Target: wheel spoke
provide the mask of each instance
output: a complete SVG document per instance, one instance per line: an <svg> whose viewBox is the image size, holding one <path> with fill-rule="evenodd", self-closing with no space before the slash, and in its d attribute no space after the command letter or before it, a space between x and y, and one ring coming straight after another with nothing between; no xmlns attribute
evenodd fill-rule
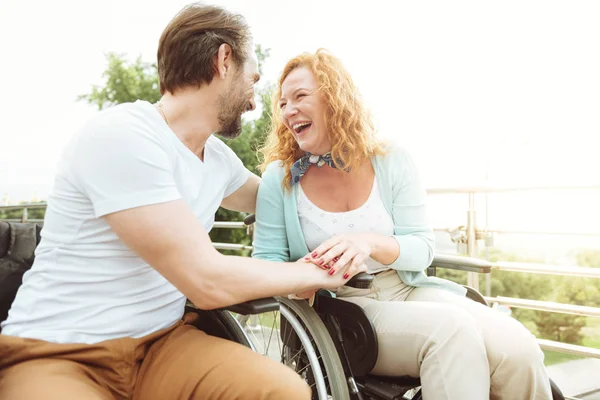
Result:
<svg viewBox="0 0 600 400"><path fill-rule="evenodd" d="M269 357L278 361L294 370L309 386L313 392L313 399L323 400L334 399L347 400L349 395L340 360L336 356L335 347L327 329L318 315L304 304L283 298L281 302L281 311L277 311L260 314L258 326L254 323L252 329L244 329L255 344L256 350ZM246 328L250 328L252 323L250 318L243 318ZM328 376L332 376L331 382Z"/></svg>

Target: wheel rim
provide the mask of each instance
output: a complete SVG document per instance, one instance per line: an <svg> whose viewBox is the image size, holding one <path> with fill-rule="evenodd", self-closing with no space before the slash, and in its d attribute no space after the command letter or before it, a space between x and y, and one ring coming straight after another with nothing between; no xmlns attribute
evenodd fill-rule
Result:
<svg viewBox="0 0 600 400"><path fill-rule="evenodd" d="M323 323L315 312L306 304L283 298L280 301L280 311L261 314L257 316L247 316L237 315L236 319L244 329L257 352L283 363L299 374L311 387L313 394L313 399L324 400L338 399L343 400L350 399L344 373L334 345ZM287 329L281 329L284 324L288 325ZM297 337L289 340L292 333ZM290 342L295 344L290 346ZM318 335L319 339L315 340Z"/></svg>
<svg viewBox="0 0 600 400"><path fill-rule="evenodd" d="M305 369L310 366L312 369L312 376L315 381L315 385L319 400L327 400L328 396L325 378L322 371L319 358L310 338L302 325L290 310L285 305L281 305L280 312L294 328L296 334L304 347L304 352L310 364L304 367L300 371L296 370L299 374ZM301 361L302 349L301 349L295 354L289 354L293 360L297 356L299 361ZM282 361L288 365L289 360L285 360L286 355L285 348L282 354ZM300 367L302 363L298 363Z"/></svg>

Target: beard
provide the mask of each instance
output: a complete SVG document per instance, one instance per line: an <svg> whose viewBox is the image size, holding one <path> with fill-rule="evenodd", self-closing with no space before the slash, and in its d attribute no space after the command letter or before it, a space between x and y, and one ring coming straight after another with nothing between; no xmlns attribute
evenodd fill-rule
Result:
<svg viewBox="0 0 600 400"><path fill-rule="evenodd" d="M236 138L242 133L242 122L241 115L249 108L249 102L244 94L241 83L238 85L220 96L219 101L219 111L218 118L220 130L215 133L225 138Z"/></svg>

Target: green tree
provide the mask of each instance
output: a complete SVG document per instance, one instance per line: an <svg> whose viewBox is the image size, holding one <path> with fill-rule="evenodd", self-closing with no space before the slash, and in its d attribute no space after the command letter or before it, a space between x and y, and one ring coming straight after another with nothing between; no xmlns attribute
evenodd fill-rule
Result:
<svg viewBox="0 0 600 400"><path fill-rule="evenodd" d="M492 278L492 295L500 296L549 301L567 304L587 305L589 299L595 295L595 291L587 287L585 281L576 277L567 277L551 275L495 271ZM583 336L581 332L586 323L585 317L550 312L526 310L527 309L513 309L513 315L540 337L547 339L576 344L581 343ZM497 249L488 249L488 259L493 262L498 260L518 262L544 263L539 260L525 258L509 253L502 252Z"/></svg>
<svg viewBox="0 0 600 400"><path fill-rule="evenodd" d="M596 307L600 307L600 278L595 278L581 279L580 277L580 281L585 282L586 289L585 292L593 291L590 295L580 296L582 298L578 299L583 303L576 303L578 304ZM587 249L579 252L576 257L577 265L584 267L599 268L600 270L600 250Z"/></svg>
<svg viewBox="0 0 600 400"><path fill-rule="evenodd" d="M540 337L575 344L580 344L584 337L581 332L582 328L586 326L586 318L581 316L544 312L536 312L533 316L533 321L537 326ZM587 305L592 297L596 296L597 292L594 287L588 287L583 279L576 277L569 277L555 276L551 278L554 288L543 300L547 300L565 304Z"/></svg>
<svg viewBox="0 0 600 400"><path fill-rule="evenodd" d="M579 266L596 268L600 268L600 250L585 249L579 252L576 257L577 263Z"/></svg>
<svg viewBox="0 0 600 400"><path fill-rule="evenodd" d="M157 74L157 66L154 64L143 62L140 57L130 64L126 59L124 55L111 52L106 56L108 65L102 76L105 81L103 85L93 85L91 93L79 96L77 100L82 100L97 106L99 110L115 105L127 102L132 102L138 100L144 100L154 103L160 99L160 95Z"/></svg>
<svg viewBox="0 0 600 400"><path fill-rule="evenodd" d="M138 100L145 100L153 103L158 101L160 97L156 64L146 63L139 58L132 62L128 62L122 54L109 53L106 58L108 65L102 76L104 80L104 84L93 86L90 93L79 96L77 99L97 106L99 110L122 103ZM259 163L256 150L264 141L269 128L271 117L271 99L272 87L267 85L263 88L258 90L259 101L258 106L262 107L261 115L256 121L244 121L242 133L238 138L224 141L240 158L244 164L250 171L259 174L257 167ZM210 233L211 241L216 242L250 244L251 240L243 230L213 229ZM216 216L216 221L223 221L242 220L245 215L220 208ZM260 72L269 55L269 50L257 45L256 50Z"/></svg>

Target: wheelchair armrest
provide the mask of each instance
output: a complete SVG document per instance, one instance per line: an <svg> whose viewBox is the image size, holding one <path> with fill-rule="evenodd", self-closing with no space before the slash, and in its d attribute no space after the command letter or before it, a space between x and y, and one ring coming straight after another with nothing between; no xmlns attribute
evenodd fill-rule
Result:
<svg viewBox="0 0 600 400"><path fill-rule="evenodd" d="M265 298L253 300L225 307L222 309L244 315L250 315L259 314L271 311L279 311L280 306L276 298L272 297L268 297L270 298Z"/></svg>
<svg viewBox="0 0 600 400"><path fill-rule="evenodd" d="M245 217L243 221L246 226L252 225L255 221L255 214L250 214L246 218Z"/></svg>
<svg viewBox="0 0 600 400"><path fill-rule="evenodd" d="M485 260L482 260L469 257L441 254L436 254L430 267L437 268L443 268L452 269L470 272L486 273L490 273L493 266L493 264Z"/></svg>
<svg viewBox="0 0 600 400"><path fill-rule="evenodd" d="M373 280L374 279L373 275L366 273L363 272L356 275L348 281L345 285L346 286L362 289L366 289L370 288Z"/></svg>

